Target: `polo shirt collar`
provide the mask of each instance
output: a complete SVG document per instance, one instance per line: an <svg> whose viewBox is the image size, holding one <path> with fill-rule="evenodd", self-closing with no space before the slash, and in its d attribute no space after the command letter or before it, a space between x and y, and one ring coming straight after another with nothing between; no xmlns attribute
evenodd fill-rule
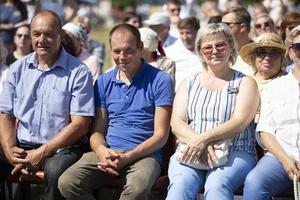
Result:
<svg viewBox="0 0 300 200"><path fill-rule="evenodd" d="M62 48L61 46L59 55L55 62L50 68L51 69L55 68L56 67L60 67L64 69L65 70L67 70L67 54L63 47ZM38 68L37 57L37 56L36 52L33 52L29 58L29 67L31 67Z"/></svg>

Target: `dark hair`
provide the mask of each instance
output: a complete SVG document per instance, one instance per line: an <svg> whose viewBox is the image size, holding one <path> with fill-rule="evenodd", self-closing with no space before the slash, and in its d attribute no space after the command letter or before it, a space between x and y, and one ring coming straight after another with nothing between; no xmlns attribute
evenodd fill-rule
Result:
<svg viewBox="0 0 300 200"><path fill-rule="evenodd" d="M59 16L54 12L50 10L40 10L36 13L34 13L36 14L32 17L30 25L30 27L32 23L35 18L41 15L41 16L45 15L49 15L49 14L53 16L55 20L55 23L59 32L60 31L62 30L62 22Z"/></svg>
<svg viewBox="0 0 300 200"><path fill-rule="evenodd" d="M208 24L211 23L221 23L222 21L222 16L220 15L215 15L217 16L213 16L209 17Z"/></svg>
<svg viewBox="0 0 300 200"><path fill-rule="evenodd" d="M245 23L248 30L250 31L251 27L251 16L250 14L245 7L239 6L235 6L233 7L232 7L228 9L223 12L223 16L229 13L235 13L238 21L239 22Z"/></svg>
<svg viewBox="0 0 300 200"><path fill-rule="evenodd" d="M64 35L61 43L65 50L70 54L75 57L77 57L76 53L76 49L73 41L69 34L67 34L63 29Z"/></svg>
<svg viewBox="0 0 300 200"><path fill-rule="evenodd" d="M134 18L138 18L139 23L142 24L142 19L141 15L140 15L135 12L129 12L131 11L127 12L126 12L123 22L123 23L127 23L130 19Z"/></svg>
<svg viewBox="0 0 300 200"><path fill-rule="evenodd" d="M137 45L141 43L142 43L140 33L138 29L134 26L129 24L123 23L117 25L112 28L109 34L109 42L111 46L111 39L113 34L118 31L122 31L131 33L134 37L136 39Z"/></svg>
<svg viewBox="0 0 300 200"><path fill-rule="evenodd" d="M182 4L181 0L167 0L166 3L166 4L170 4L170 3L181 6Z"/></svg>
<svg viewBox="0 0 300 200"><path fill-rule="evenodd" d="M178 24L178 29L192 29L197 31L200 27L199 20L197 18L193 17L188 17L181 19Z"/></svg>

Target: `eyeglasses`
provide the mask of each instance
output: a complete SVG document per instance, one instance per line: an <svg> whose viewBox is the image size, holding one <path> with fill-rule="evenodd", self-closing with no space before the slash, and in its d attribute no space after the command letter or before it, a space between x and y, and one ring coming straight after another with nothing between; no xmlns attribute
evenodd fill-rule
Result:
<svg viewBox="0 0 300 200"><path fill-rule="evenodd" d="M230 27L231 29L233 26L234 25L238 25L243 23L245 22L221 22L223 23Z"/></svg>
<svg viewBox="0 0 300 200"><path fill-rule="evenodd" d="M291 47L293 51L297 56L297 57L300 56L300 43L293 43L291 46Z"/></svg>
<svg viewBox="0 0 300 200"><path fill-rule="evenodd" d="M226 43L220 43L216 44L214 46L212 45L205 46L201 48L202 53L207 56L212 54L213 50L214 49L215 49L220 53L224 51L227 45Z"/></svg>
<svg viewBox="0 0 300 200"><path fill-rule="evenodd" d="M261 58L265 58L267 56L273 59L278 58L279 58L282 53L283 55L283 51L279 50L280 49L270 48L258 48L255 53L256 53L256 57Z"/></svg>
<svg viewBox="0 0 300 200"><path fill-rule="evenodd" d="M26 34L17 34L15 35L19 38L25 37L23 38L28 39L30 38L30 35Z"/></svg>
<svg viewBox="0 0 300 200"><path fill-rule="evenodd" d="M257 29L261 29L265 27L270 27L270 23L268 22L263 22L265 23L255 24L255 28Z"/></svg>

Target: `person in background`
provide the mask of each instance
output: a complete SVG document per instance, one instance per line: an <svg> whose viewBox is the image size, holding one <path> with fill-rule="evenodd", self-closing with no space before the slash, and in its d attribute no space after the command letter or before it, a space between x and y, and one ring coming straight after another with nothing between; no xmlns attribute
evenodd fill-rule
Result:
<svg viewBox="0 0 300 200"><path fill-rule="evenodd" d="M175 62L157 52L159 48L158 49L159 42L159 38L157 33L151 29L146 27L144 27L139 29L140 34L141 36L141 40L143 43L144 47L142 52L142 56L145 61L150 64L160 69L170 75L172 79L174 86L175 84Z"/></svg>
<svg viewBox="0 0 300 200"><path fill-rule="evenodd" d="M180 20L180 15L181 7L182 3L181 0L166 0L166 5L167 13L170 19L170 32L169 30L170 35L171 35L176 38L179 38L178 25L178 24Z"/></svg>
<svg viewBox="0 0 300 200"><path fill-rule="evenodd" d="M251 169L255 166L257 159L255 147L254 125L253 121L259 102L259 96L255 81L251 78L241 73L230 68L230 65L235 62L237 54L235 41L230 28L222 23L211 23L202 27L197 34L196 43L196 48L204 68L200 73L194 74L188 77L180 84L175 97L171 121L172 132L177 138L179 143L176 151L182 151L183 156L180 162L176 157L176 153L171 157L168 174L170 181L168 188L167 200L172 200L176 199L185 200L195 199L199 189L204 187L204 199L212 200L223 199L230 200L234 199L234 191L243 185L245 177ZM229 155L227 163L223 166L217 167L212 164L217 162L215 151L217 142L225 139L232 140L232 144L228 146ZM185 162L192 162L200 159L202 164L209 168L206 170L186 165ZM181 145L186 145L185 149L181 149Z"/></svg>
<svg viewBox="0 0 300 200"><path fill-rule="evenodd" d="M0 94L1 92L3 87L3 83L7 76L8 71L8 67L9 66L5 65L6 55L7 57L7 51L0 37ZM0 192L0 198L1 196L1 190Z"/></svg>
<svg viewBox="0 0 300 200"><path fill-rule="evenodd" d="M102 67L103 63L101 63L99 59L95 56L90 54L85 48L85 43L87 38L87 34L84 30L83 26L71 22L66 24L61 28L65 31L66 35L64 36L68 38L68 39L63 40L63 44L66 50L72 55L76 57L80 60L87 65L91 72L93 77L94 82L102 72Z"/></svg>
<svg viewBox="0 0 300 200"><path fill-rule="evenodd" d="M33 17L30 25L32 41L34 52L18 60L11 65L6 79L3 84L2 91L0 97L0 140L1 144L0 157L0 162L1 180L9 175L20 173L21 179L23 174L33 174L39 170L43 170L45 175L45 199L50 200L58 200L62 199L57 186L59 177L66 169L80 158L83 152L82 145L90 125L91 117L95 115L93 85L92 77L88 69L84 64L74 57L65 52L61 45L61 41L63 36L60 18L52 11L44 10L39 12ZM16 128L16 120L18 120L18 124Z"/></svg>
<svg viewBox="0 0 300 200"><path fill-rule="evenodd" d="M300 32L298 28L291 31L288 37L291 42L287 48L288 54L294 63L294 67L287 75L279 77L267 84L264 88L261 100L261 111L260 116L256 130L258 142L267 152L259 161L254 169L250 172L246 178L244 185L243 200L250 200L257 199L264 200L268 200L293 187L293 180L300 182L300 153L299 148L300 142L299 138L300 134L300 92L299 88L300 82Z"/></svg>
<svg viewBox="0 0 300 200"><path fill-rule="evenodd" d="M253 38L251 39L255 40L255 38L262 34L267 33L275 33L275 25L273 21L266 12L256 16L256 18L254 18L253 31Z"/></svg>
<svg viewBox="0 0 300 200"><path fill-rule="evenodd" d="M300 13L296 12L291 12L287 14L281 25L282 33L281 37L283 38L284 41L288 36L289 34L292 30L294 28L299 25L300 25Z"/></svg>
<svg viewBox="0 0 300 200"><path fill-rule="evenodd" d="M251 75L255 80L257 84L260 95L261 97L264 88L266 84L275 79L281 76L286 74L285 69L286 65L285 52L285 46L283 41L280 36L274 33L264 33L257 37L256 42L245 45L241 50L240 53L241 58L248 64L254 68L254 73ZM258 121L260 112L260 108L259 108L256 115L255 119L255 123L259 122Z"/></svg>
<svg viewBox="0 0 300 200"><path fill-rule="evenodd" d="M191 74L196 73L202 70L202 65L196 53L195 46L195 41L197 33L200 27L199 21L194 17L186 17L188 18L181 19L178 25L180 35L180 39L179 39L172 45L165 49L166 55L170 59L175 62L176 66L175 67L175 89L176 91L182 81Z"/></svg>
<svg viewBox="0 0 300 200"><path fill-rule="evenodd" d="M237 47L237 51L239 52L242 47L247 44L251 43L252 41L249 36L249 33L251 29L251 17L247 9L241 6L236 6L228 9L224 11L222 19L222 23L224 23L228 25L233 33L234 36L236 41ZM249 65L244 62L239 55L238 55L237 59L234 65L231 66L232 69L237 70L245 74L245 75L249 75L252 74L254 69Z"/></svg>
<svg viewBox="0 0 300 200"><path fill-rule="evenodd" d="M92 30L92 26L88 17L84 16L76 16L71 22L82 25L87 35L87 38L85 44L85 49L91 54L95 56L99 59L99 62L101 63L101 67L102 69L104 64L105 58L105 46L104 42L97 40L92 39L90 35L90 34Z"/></svg>
<svg viewBox="0 0 300 200"><path fill-rule="evenodd" d="M16 28L15 34L14 37L14 43L15 47L13 52L7 55L6 60L6 65L10 65L17 60L31 53L32 51L31 39L30 30L30 25L28 24L24 24Z"/></svg>
<svg viewBox="0 0 300 200"><path fill-rule="evenodd" d="M170 28L170 20L169 16L164 13L160 12L156 12L152 14L151 14L149 18L143 22L146 26L154 30L159 36L160 42L162 45L164 49L173 44L176 42L177 38L169 34Z"/></svg>
<svg viewBox="0 0 300 200"><path fill-rule="evenodd" d="M67 170L59 179L59 188L62 194L66 199L75 200L94 200L93 192L103 184L108 181L113 177L120 176L126 180L126 184L122 189L121 195L119 199L123 200L136 199L147 199L149 193L154 182L161 172L162 154L161 148L166 144L168 138L173 99L173 84L170 76L158 69L146 63L142 58L143 43L140 38L140 34L137 28L128 24L118 24L110 31L109 38L112 56L117 66L111 71L100 76L97 80L94 86L96 107L96 117L93 123L93 127L91 131L90 144L92 151L84 154L81 159Z"/></svg>
<svg viewBox="0 0 300 200"><path fill-rule="evenodd" d="M137 28L141 28L142 26L142 18L139 14L132 12L127 12L125 15L123 22L123 23L127 23L132 25L136 27Z"/></svg>
<svg viewBox="0 0 300 200"><path fill-rule="evenodd" d="M293 29L294 35L290 35L292 36L286 38L285 43L286 48L291 46L293 43L294 38L295 38L300 31L300 25L297 26ZM287 65L285 70L287 71L285 72L289 72L294 68L294 64L292 59L290 58L288 53L286 53ZM294 30L299 30L297 31Z"/></svg>

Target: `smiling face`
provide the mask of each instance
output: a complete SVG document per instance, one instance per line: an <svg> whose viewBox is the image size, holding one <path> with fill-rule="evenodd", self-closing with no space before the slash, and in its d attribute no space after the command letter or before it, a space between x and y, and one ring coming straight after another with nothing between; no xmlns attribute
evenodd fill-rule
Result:
<svg viewBox="0 0 300 200"><path fill-rule="evenodd" d="M121 71L125 72L134 73L140 68L141 64L142 53L143 47L142 43L138 44L137 40L133 35L133 34L128 31L124 30L118 30L112 34L111 39L111 49L112 57L115 62Z"/></svg>
<svg viewBox="0 0 300 200"><path fill-rule="evenodd" d="M58 56L62 37L62 33L59 27L57 20L54 15L48 12L43 12L33 18L31 24L31 29L32 45L34 50L36 51L39 61L54 62Z"/></svg>
<svg viewBox="0 0 300 200"><path fill-rule="evenodd" d="M201 54L203 59L207 66L212 68L215 67L228 67L229 65L229 60L231 51L229 46L230 46L223 33L222 32L218 32L218 33L210 35L208 35L204 37L201 45L199 50L198 50Z"/></svg>

